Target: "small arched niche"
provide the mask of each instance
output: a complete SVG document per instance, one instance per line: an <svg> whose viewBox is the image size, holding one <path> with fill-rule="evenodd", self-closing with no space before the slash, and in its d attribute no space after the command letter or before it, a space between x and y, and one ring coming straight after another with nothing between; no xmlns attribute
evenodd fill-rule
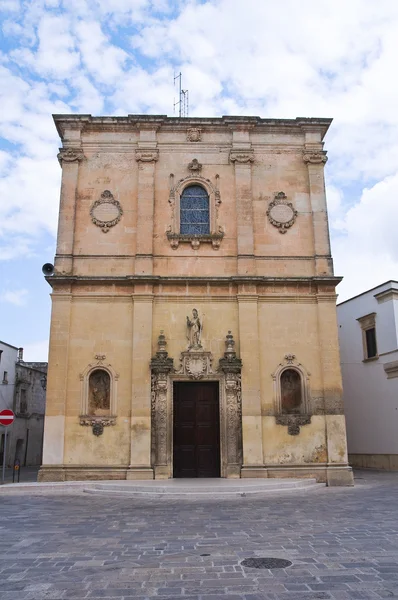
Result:
<svg viewBox="0 0 398 600"><path fill-rule="evenodd" d="M294 355L290 354L285 356L284 361L280 363L272 375L274 383L274 406L276 415L284 415L311 414L310 379L310 374L301 363L297 361Z"/></svg>
<svg viewBox="0 0 398 600"><path fill-rule="evenodd" d="M111 405L110 401L111 379L110 375L105 369L97 368L90 373L88 381L88 410L86 414L96 416L106 416L110 415L110 411Z"/></svg>
<svg viewBox="0 0 398 600"><path fill-rule="evenodd" d="M96 364L89 364L84 371L80 374L81 386L81 400L80 415L94 417L115 417L117 414L117 384L119 376L110 364L106 364L103 360L98 360Z"/></svg>
<svg viewBox="0 0 398 600"><path fill-rule="evenodd" d="M281 372L280 377L281 408L281 414L299 414L303 412L303 393L300 373L296 369L288 368Z"/></svg>

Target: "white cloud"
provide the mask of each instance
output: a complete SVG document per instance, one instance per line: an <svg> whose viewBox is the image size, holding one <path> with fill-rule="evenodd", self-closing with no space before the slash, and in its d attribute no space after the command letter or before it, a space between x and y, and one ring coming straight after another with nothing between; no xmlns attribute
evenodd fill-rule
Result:
<svg viewBox="0 0 398 600"><path fill-rule="evenodd" d="M11 53L11 57L20 64L26 66L42 76L47 76L57 79L63 79L73 73L79 65L80 59L79 53L76 50L76 42L70 30L70 19L63 16L52 16L44 14L39 23L37 33L39 40L39 46L36 52L26 49L18 49Z"/></svg>
<svg viewBox="0 0 398 600"><path fill-rule="evenodd" d="M28 294L28 290L24 289L19 289L17 290L6 290L0 292L0 302L9 303L18 306L24 306L26 303Z"/></svg>
<svg viewBox="0 0 398 600"><path fill-rule="evenodd" d="M0 79L0 133L9 144L0 150L0 197L7 200L0 203L0 259L4 260L26 253L33 253L43 230L55 235L58 205L60 169L55 158L59 141L51 116L51 112L117 113L150 112L170 115L176 94L172 76L181 69L184 88L189 88L191 117L227 114L257 114L264 117L331 116L335 119L326 140L330 160L327 166L329 208L336 272L345 276L341 294L355 294L383 279L394 277L398 264L393 223L397 216L393 198L397 196L398 116L398 81L394 76L398 51L398 3L387 0L335 0L329 3L316 0L285 0L281 2L250 0L189 0L24 0L23 9L18 1L4 0L1 6L5 15L3 32L13 49L1 56Z"/></svg>
<svg viewBox="0 0 398 600"><path fill-rule="evenodd" d="M346 234L335 236L332 247L334 257L335 271L337 275L344 275L344 279L338 288L341 300L386 281L397 277L398 263L398 239L395 232L395 224L398 220L398 204L396 200L398 193L398 173L378 183L370 189L365 189L359 203L349 209L344 218L343 226Z"/></svg>
<svg viewBox="0 0 398 600"><path fill-rule="evenodd" d="M100 24L94 21L88 22L81 21L77 24L76 29L77 37L79 41L79 47L83 62L89 73L99 82L109 85L113 84L115 80L121 77L123 72L123 66L128 56L125 51L111 44L103 33Z"/></svg>

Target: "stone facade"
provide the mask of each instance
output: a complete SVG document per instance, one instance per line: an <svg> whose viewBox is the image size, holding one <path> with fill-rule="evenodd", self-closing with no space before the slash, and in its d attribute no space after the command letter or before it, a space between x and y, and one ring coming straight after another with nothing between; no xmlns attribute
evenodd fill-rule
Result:
<svg viewBox="0 0 398 600"><path fill-rule="evenodd" d="M218 382L220 425L219 461L221 477L314 477L331 485L352 485L352 473L348 466L336 320L335 287L340 280L334 276L330 251L323 170L327 159L322 142L330 123L329 119L272 120L255 117L228 117L204 119L181 119L162 116L94 117L87 115L57 115L54 120L63 143L58 158L63 169L55 274L49 277L53 301L42 480L173 478L173 419L175 386L182 382Z"/></svg>
<svg viewBox="0 0 398 600"><path fill-rule="evenodd" d="M0 409L12 409L15 415L15 420L7 429L6 458L6 464L11 467L17 458L22 466L41 466L42 458L43 437L46 391L47 363L39 362L23 362L23 348L17 348L0 341L0 364L2 376L0 387ZM0 464L2 464L4 448L5 427L0 426Z"/></svg>

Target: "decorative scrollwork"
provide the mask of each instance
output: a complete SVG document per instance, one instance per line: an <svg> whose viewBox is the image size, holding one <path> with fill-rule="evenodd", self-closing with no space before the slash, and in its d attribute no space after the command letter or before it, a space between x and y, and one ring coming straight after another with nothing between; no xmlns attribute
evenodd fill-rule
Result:
<svg viewBox="0 0 398 600"><path fill-rule="evenodd" d="M80 425L85 426L91 426L94 435L98 437L104 432L104 427L109 426L114 426L116 423L116 417L102 417L84 416L80 416Z"/></svg>
<svg viewBox="0 0 398 600"><path fill-rule="evenodd" d="M305 415L303 414L299 415L288 414L284 415L276 415L276 424L287 426L289 435L298 435L300 432L300 427L311 423L311 415Z"/></svg>
<svg viewBox="0 0 398 600"><path fill-rule="evenodd" d="M229 155L229 159L231 163L233 163L248 164L254 162L254 155L252 150L247 151L239 150L231 150Z"/></svg>
<svg viewBox="0 0 398 600"><path fill-rule="evenodd" d="M94 202L90 210L90 214L93 224L101 228L103 233L107 233L111 227L115 226L120 220L123 214L123 210L120 203L115 199L113 195L109 190L105 190L101 195L100 199Z"/></svg>
<svg viewBox="0 0 398 600"><path fill-rule="evenodd" d="M275 195L274 200L270 203L266 213L269 221L274 227L278 228L279 233L283 234L295 223L298 213L291 202L288 202L287 198L284 192L280 192Z"/></svg>
<svg viewBox="0 0 398 600"><path fill-rule="evenodd" d="M155 149L151 150L146 150L148 151L140 150L136 150L136 161L139 162L155 162L158 160L159 156L159 151L158 149Z"/></svg>
<svg viewBox="0 0 398 600"><path fill-rule="evenodd" d="M305 151L303 154L303 159L305 163L314 164L326 164L326 163L328 159L326 151Z"/></svg>
<svg viewBox="0 0 398 600"><path fill-rule="evenodd" d="M82 149L78 148L61 148L57 156L59 162L62 167L63 162L67 163L78 162L82 161L84 159L84 155Z"/></svg>

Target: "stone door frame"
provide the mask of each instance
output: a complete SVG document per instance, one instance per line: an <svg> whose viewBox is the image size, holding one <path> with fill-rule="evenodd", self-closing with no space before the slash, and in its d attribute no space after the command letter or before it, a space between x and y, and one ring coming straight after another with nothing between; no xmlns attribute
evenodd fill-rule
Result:
<svg viewBox="0 0 398 600"><path fill-rule="evenodd" d="M220 438L220 466L221 478L239 478L243 460L241 393L241 361L237 358L233 347L234 343L230 332L226 340L227 349L220 361L217 371L212 370L212 353L201 350L181 352L181 368L175 371L173 358L168 357L164 335L160 334L158 343L159 349L151 363L151 460L155 479L168 479L173 477L173 430L174 408L174 382L191 382L200 381L219 382Z"/></svg>

